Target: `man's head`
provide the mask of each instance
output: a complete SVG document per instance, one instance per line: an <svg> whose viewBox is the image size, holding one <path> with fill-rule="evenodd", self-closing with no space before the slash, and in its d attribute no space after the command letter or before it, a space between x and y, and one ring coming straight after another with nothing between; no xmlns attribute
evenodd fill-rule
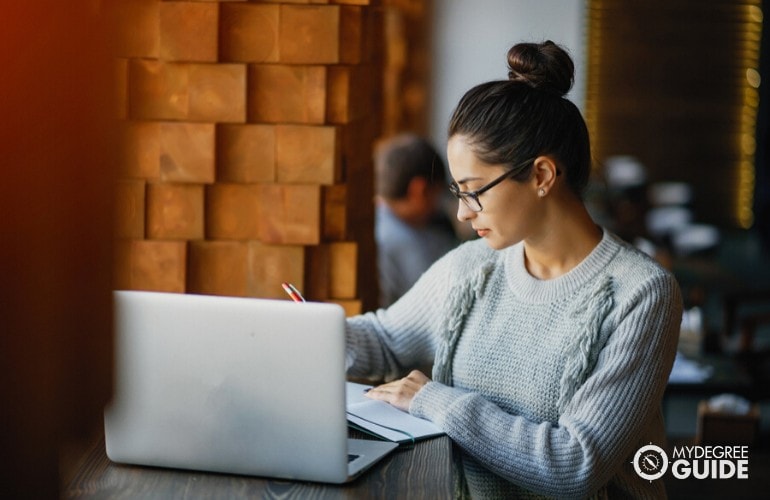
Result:
<svg viewBox="0 0 770 500"><path fill-rule="evenodd" d="M376 147L374 157L376 180L376 193L379 198L390 206L396 214L410 224L421 225L428 221L435 213L440 191L445 188L446 178L444 163L430 143L416 134L404 133L385 140Z"/></svg>
<svg viewBox="0 0 770 500"><path fill-rule="evenodd" d="M416 135L407 133L398 135L383 141L376 147L374 157L376 177L376 192L378 196L388 200L402 199L407 196L410 181L415 178L424 178L427 184L444 184L446 180L445 168L442 160L436 151L428 141Z"/></svg>

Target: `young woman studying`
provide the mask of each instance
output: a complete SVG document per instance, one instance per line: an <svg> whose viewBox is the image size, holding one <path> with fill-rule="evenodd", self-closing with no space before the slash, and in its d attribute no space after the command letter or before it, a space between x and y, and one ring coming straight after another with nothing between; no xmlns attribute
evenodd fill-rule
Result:
<svg viewBox="0 0 770 500"><path fill-rule="evenodd" d="M434 362L432 377L417 371L368 391L368 395L438 424L455 443L461 481L457 496L480 498L531 498L540 496L562 498L660 498L666 495L661 481L650 482L637 476L631 463L637 449L650 443L663 445L665 437L660 403L675 354L682 308L676 279L646 256L593 222L580 198L590 173L591 158L587 128L577 107L563 96L571 89L574 70L570 56L554 42L517 44L508 51L509 79L476 85L460 101L449 123L447 155L453 181L449 189L459 199L457 218L469 222L481 238L464 244L434 264L402 298L390 307L347 320L348 374L358 376L402 377L412 367Z"/></svg>

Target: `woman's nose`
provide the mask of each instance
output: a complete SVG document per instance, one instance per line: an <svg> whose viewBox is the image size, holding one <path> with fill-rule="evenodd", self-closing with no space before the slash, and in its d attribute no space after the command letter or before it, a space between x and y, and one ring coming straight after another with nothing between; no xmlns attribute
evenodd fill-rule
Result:
<svg viewBox="0 0 770 500"><path fill-rule="evenodd" d="M463 222L471 219L475 216L476 212L472 211L462 200L458 200L457 219L461 222Z"/></svg>

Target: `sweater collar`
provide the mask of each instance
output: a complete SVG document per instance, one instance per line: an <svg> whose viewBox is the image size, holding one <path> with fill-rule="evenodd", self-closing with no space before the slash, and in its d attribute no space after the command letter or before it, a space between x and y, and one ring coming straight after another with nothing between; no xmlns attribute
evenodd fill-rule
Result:
<svg viewBox="0 0 770 500"><path fill-rule="evenodd" d="M586 284L592 282L606 267L621 248L622 242L611 232L603 228L603 236L599 243L584 260L568 272L556 278L543 280L534 277L527 271L524 261L524 247L523 241L502 251L502 257L505 261L505 272L509 288L513 294L523 301L531 303L541 303L553 301L568 296Z"/></svg>

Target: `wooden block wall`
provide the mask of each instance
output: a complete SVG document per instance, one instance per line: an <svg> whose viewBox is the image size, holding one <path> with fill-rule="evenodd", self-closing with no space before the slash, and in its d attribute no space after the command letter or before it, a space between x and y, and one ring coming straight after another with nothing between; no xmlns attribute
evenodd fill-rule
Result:
<svg viewBox="0 0 770 500"><path fill-rule="evenodd" d="M122 163L116 193L117 207L116 284L119 288L288 299L280 282L291 281L311 300L339 302L351 315L376 306L377 290L373 229L371 146L381 131L382 15L377 0L189 1L137 0L121 3L116 68Z"/></svg>
<svg viewBox="0 0 770 500"><path fill-rule="evenodd" d="M383 0L384 11L383 15L385 48L383 79L383 135L391 135L406 130L424 134L428 134L428 112L430 89L430 82L433 77L430 72L432 59L430 37L432 31L430 21L434 4L441 5L441 1L429 0Z"/></svg>

